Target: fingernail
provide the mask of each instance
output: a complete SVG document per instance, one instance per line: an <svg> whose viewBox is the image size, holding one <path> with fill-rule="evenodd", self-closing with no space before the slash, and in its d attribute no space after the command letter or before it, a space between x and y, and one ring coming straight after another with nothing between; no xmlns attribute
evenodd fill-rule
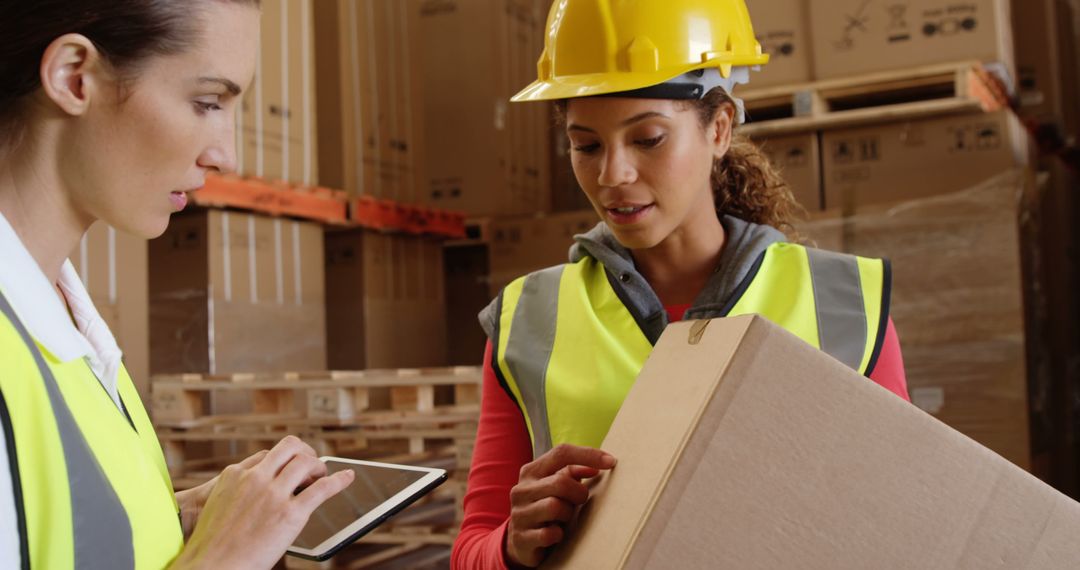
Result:
<svg viewBox="0 0 1080 570"><path fill-rule="evenodd" d="M614 456L605 453L602 457L602 461L607 468L611 468L615 466L617 462L616 458Z"/></svg>

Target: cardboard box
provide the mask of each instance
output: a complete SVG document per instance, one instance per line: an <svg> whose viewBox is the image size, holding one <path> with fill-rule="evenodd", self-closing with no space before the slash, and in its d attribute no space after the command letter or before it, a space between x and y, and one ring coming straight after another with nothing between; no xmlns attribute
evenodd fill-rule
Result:
<svg viewBox="0 0 1080 570"><path fill-rule="evenodd" d="M254 81L244 96L237 120L237 149L239 174L285 181L300 185L314 185L318 179L316 120L314 92L314 47L312 41L312 5L310 0L265 0L262 5L261 26L261 43Z"/></svg>
<svg viewBox="0 0 1080 570"><path fill-rule="evenodd" d="M328 311L326 325L329 367L333 369L356 370L364 369L442 366L446 360L446 308L442 243L429 237L398 234L384 234L367 230L356 230L332 231L326 233L326 274Z"/></svg>
<svg viewBox="0 0 1080 570"><path fill-rule="evenodd" d="M926 65L974 60L1005 63L1011 70L1014 57L1013 51L1008 0L910 0L903 2L880 0L809 0L814 72L819 80Z"/></svg>
<svg viewBox="0 0 1080 570"><path fill-rule="evenodd" d="M814 80L812 50L809 26L808 0L752 0L747 3L758 42L762 45L763 51L771 56L769 63L762 67L761 73L752 73L750 86L754 88L806 82Z"/></svg>
<svg viewBox="0 0 1080 570"><path fill-rule="evenodd" d="M70 259L85 285L96 308L109 327L123 353L124 364L145 403L149 403L149 324L147 240L118 231L102 222L91 227Z"/></svg>
<svg viewBox="0 0 1080 570"><path fill-rule="evenodd" d="M1080 504L759 316L675 324L667 328L628 395L601 447L619 458L617 468L599 479L566 543L557 550L548 568L571 568L1073 568L1080 557ZM679 390L671 390L672 379L679 379Z"/></svg>
<svg viewBox="0 0 1080 570"><path fill-rule="evenodd" d="M491 295L495 296L512 280L537 270L567 262L569 249L574 244L573 235L589 232L600 221L595 211L588 210L535 217L505 218L492 220L490 228L490 279Z"/></svg>
<svg viewBox="0 0 1080 570"><path fill-rule="evenodd" d="M826 132L823 136L824 168L824 208L852 212L863 206L926 197L970 187L1025 163L1026 157L1023 135L1010 113L1002 112L993 114L975 114Z"/></svg>
<svg viewBox="0 0 1080 570"><path fill-rule="evenodd" d="M774 165L780 169L784 178L788 183L797 201L809 212L821 211L823 205L821 171L820 134L813 132L804 134L772 138L755 141L766 154Z"/></svg>
<svg viewBox="0 0 1080 570"><path fill-rule="evenodd" d="M423 137L424 129L423 101L420 95L424 78L420 72L420 56L412 42L420 31L414 14L405 1L371 0L330 0L317 2L315 6L317 103L321 111L318 125L321 142L318 159L321 185L345 190L354 195L362 194L407 203L418 202L417 190L426 181Z"/></svg>
<svg viewBox="0 0 1080 570"><path fill-rule="evenodd" d="M218 210L195 210L174 216L164 236L150 242L151 368L153 374L309 371L326 369L325 296L323 258L323 229L317 224Z"/></svg>
<svg viewBox="0 0 1080 570"><path fill-rule="evenodd" d="M446 281L448 365L477 365L481 363L483 352L487 338L478 321L478 313L491 301L489 247L483 244L464 245L444 248Z"/></svg>
<svg viewBox="0 0 1080 570"><path fill-rule="evenodd" d="M550 103L510 103L509 98L536 79L536 63L541 54L549 0L409 0L409 5L420 20L412 49L420 54L420 64L424 79L425 142L427 146L428 172L420 202L436 207L462 211L474 216L516 215L547 211L550 207L550 139L553 126Z"/></svg>

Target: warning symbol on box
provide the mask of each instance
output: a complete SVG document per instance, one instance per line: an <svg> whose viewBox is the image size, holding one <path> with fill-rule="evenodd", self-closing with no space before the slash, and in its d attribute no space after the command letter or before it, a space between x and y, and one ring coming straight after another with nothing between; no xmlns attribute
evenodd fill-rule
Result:
<svg viewBox="0 0 1080 570"><path fill-rule="evenodd" d="M952 133L953 137L953 144L951 150L955 152L967 152L993 150L1001 148L1003 142L999 126L995 124L985 124L981 125L971 125L954 129Z"/></svg>

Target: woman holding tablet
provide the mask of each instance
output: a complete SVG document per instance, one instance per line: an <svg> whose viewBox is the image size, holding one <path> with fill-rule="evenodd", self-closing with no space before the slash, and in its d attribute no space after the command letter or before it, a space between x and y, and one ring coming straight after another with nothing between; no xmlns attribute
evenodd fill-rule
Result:
<svg viewBox="0 0 1080 570"><path fill-rule="evenodd" d="M786 241L785 234L799 209L786 185L758 148L734 132L745 114L734 89L769 59L761 53L743 0L556 0L551 10L538 79L515 96L513 101L557 101L571 145L570 156L576 178L603 222L577 238L568 263L524 276L507 286L479 318L488 335L480 426L466 495L464 524L455 546L452 566L463 569L537 566L565 536L565 525L590 494L584 480L615 466L617 459L597 449L658 337L669 322L757 313L766 317L902 397L908 398L898 338L888 314L890 278L887 262L818 250Z"/></svg>
<svg viewBox="0 0 1080 570"><path fill-rule="evenodd" d="M270 568L293 542L315 508L353 481L351 469L330 476L310 447L293 437L228 468L211 483L175 495L153 427L121 362L121 351L66 257L96 220L147 238L158 236L208 174L234 168L234 113L255 67L259 25L258 0L7 0L0 4L0 247L0 455L0 568Z"/></svg>

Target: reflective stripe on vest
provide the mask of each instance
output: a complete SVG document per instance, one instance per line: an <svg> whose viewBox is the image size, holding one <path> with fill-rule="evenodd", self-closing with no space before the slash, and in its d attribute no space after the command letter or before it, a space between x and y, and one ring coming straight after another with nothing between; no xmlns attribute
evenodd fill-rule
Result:
<svg viewBox="0 0 1080 570"><path fill-rule="evenodd" d="M534 458L562 442L598 448L652 348L627 307L620 301L603 265L589 256L576 263L547 269L514 281L500 295L498 320L495 332L495 372L522 410L533 444ZM762 315L864 375L875 359L887 320L888 268L886 262L813 249L793 244L774 244L767 249L734 295L725 315L732 316L754 313Z"/></svg>
<svg viewBox="0 0 1080 570"><path fill-rule="evenodd" d="M5 435L16 494L23 567L110 569L166 566L183 546L183 539L169 480L156 436L129 378L123 368L117 382L133 423L129 424L82 360L54 364L32 338L5 297L0 293L0 354L4 355L0 381L6 416ZM120 464L105 470L99 459L105 448L110 460L121 458ZM99 409L115 416L99 419ZM114 436L102 437L109 429Z"/></svg>

